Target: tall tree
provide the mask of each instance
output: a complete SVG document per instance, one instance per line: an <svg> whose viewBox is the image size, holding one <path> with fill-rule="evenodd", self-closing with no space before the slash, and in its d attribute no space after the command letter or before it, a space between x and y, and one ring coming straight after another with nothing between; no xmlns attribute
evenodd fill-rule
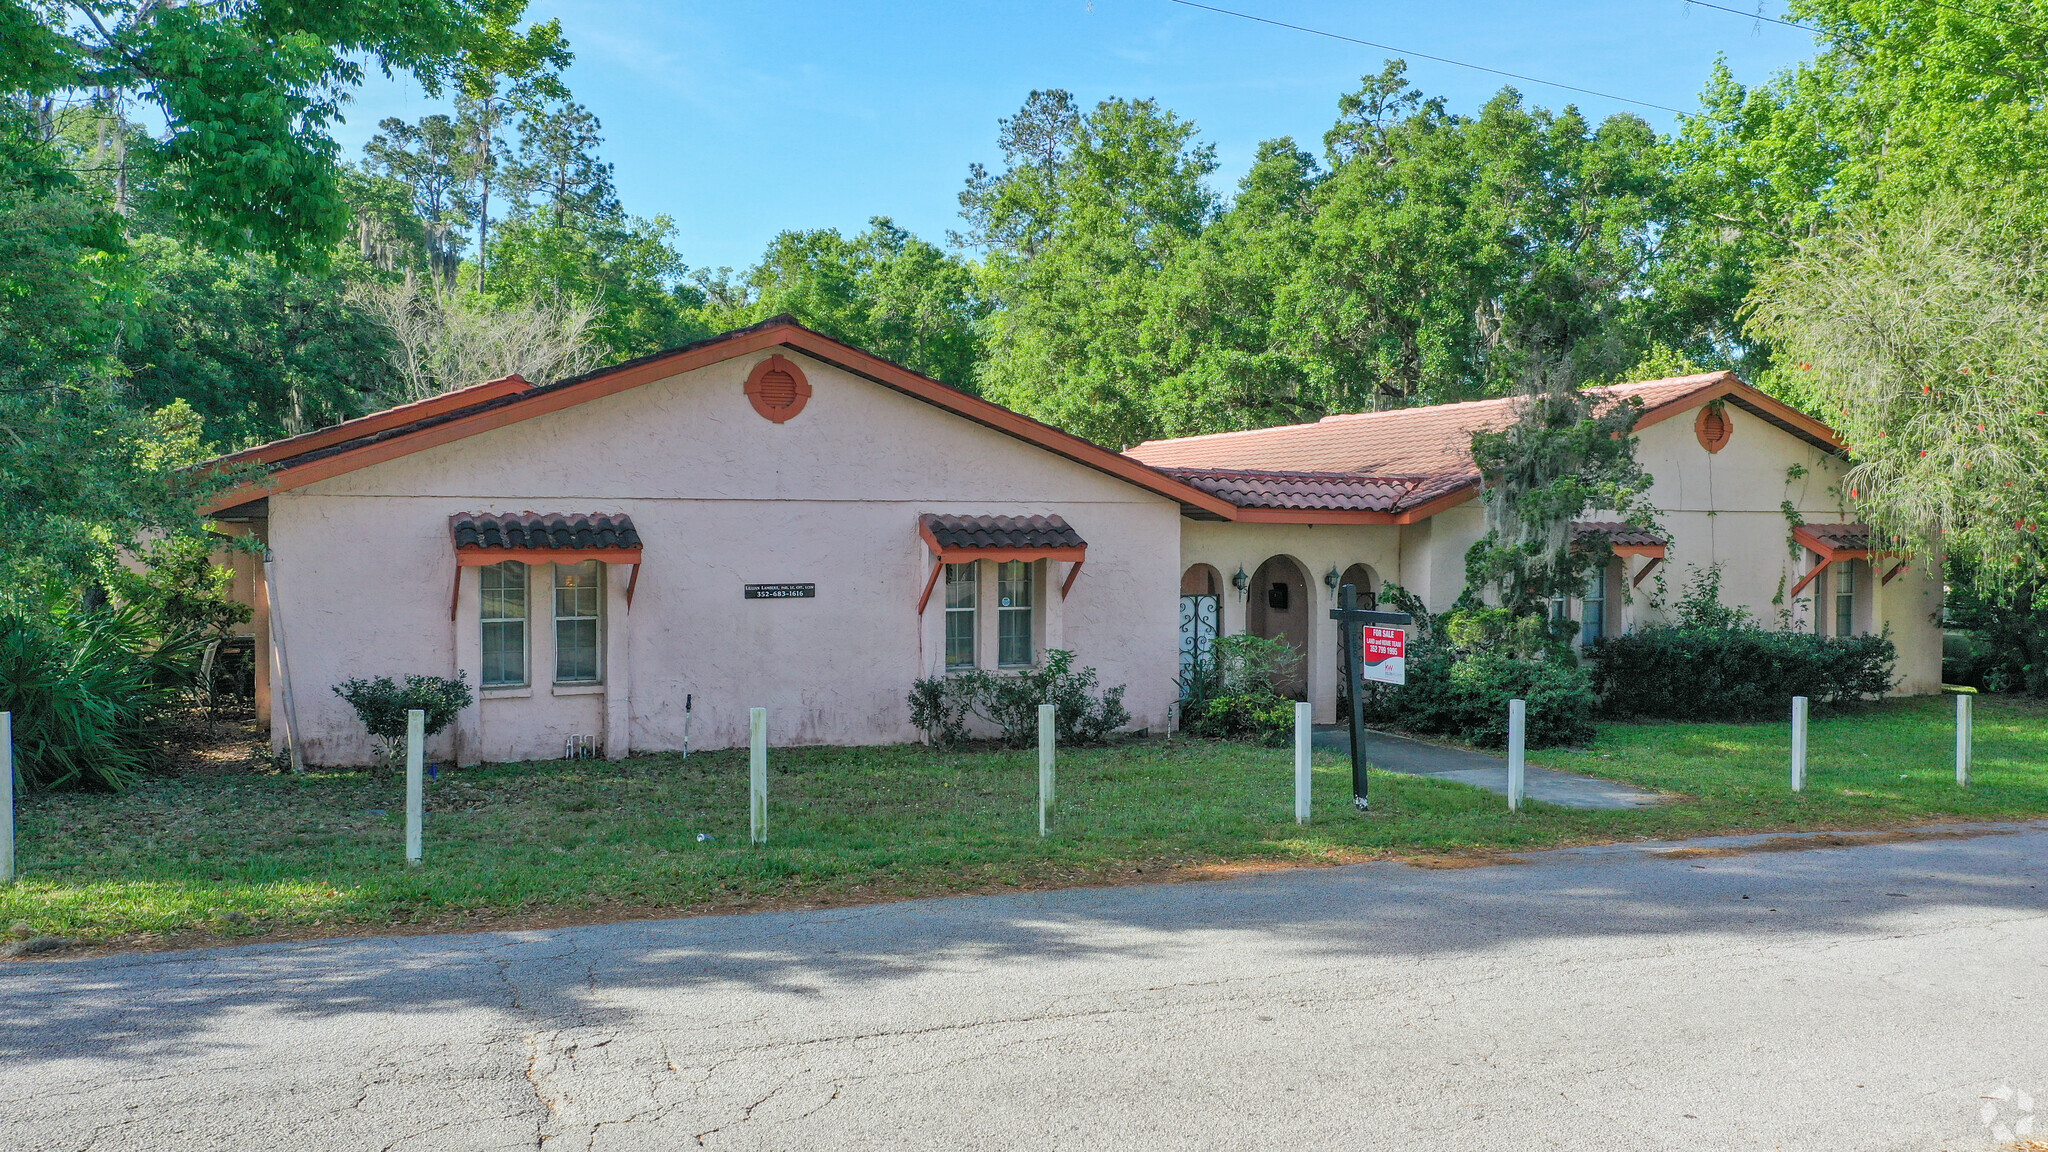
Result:
<svg viewBox="0 0 2048 1152"><path fill-rule="evenodd" d="M978 373L981 390L992 398L1107 445L1134 443L1157 430L1148 395L1155 377L1138 339L1152 278L1198 236L1218 206L1204 179L1215 169L1214 147L1195 141L1196 126L1148 100L1107 99L1085 114L1075 114L1067 93L1035 93L1018 116L1002 122L1006 168L996 175L976 168L961 199L975 241L986 248L985 281L1000 310L989 317L987 350Z"/></svg>
<svg viewBox="0 0 2048 1152"><path fill-rule="evenodd" d="M988 312L970 265L901 229L886 217L876 217L865 231L848 240L834 229L782 233L772 240L764 257L742 283L717 286L719 326L750 323L780 313L790 313L809 326L960 388L972 388L980 346L976 325Z"/></svg>

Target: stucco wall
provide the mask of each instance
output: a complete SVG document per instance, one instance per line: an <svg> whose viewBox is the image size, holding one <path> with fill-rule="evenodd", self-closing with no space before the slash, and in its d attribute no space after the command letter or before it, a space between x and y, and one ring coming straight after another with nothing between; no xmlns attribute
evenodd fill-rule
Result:
<svg viewBox="0 0 2048 1152"><path fill-rule="evenodd" d="M1341 574L1352 564L1367 564L1381 580L1402 581L1402 528L1389 525L1325 525L1243 524L1189 520L1183 526L1180 545L1182 569L1201 562L1214 566L1223 578L1221 631L1228 636L1246 630L1247 594L1230 585L1231 576L1241 569L1251 575L1271 556L1287 556L1299 564L1308 577L1310 634L1306 662L1308 693L1318 722L1334 721L1338 658L1336 625L1327 614L1336 605L1336 594L1324 580L1333 567Z"/></svg>
<svg viewBox="0 0 2048 1152"><path fill-rule="evenodd" d="M693 748L743 745L750 706L768 707L773 744L891 742L915 739L904 698L912 680L942 660L944 595L936 593L922 621L915 610L931 562L915 531L919 513L1063 515L1090 544L1070 598L1058 601L1066 563L1041 564L1040 641L1072 649L1110 685L1125 683L1135 726L1160 726L1174 694L1180 517L1175 503L815 360L795 355L815 390L802 414L779 426L754 413L741 388L759 354L725 362L273 496L269 523L304 748L313 762L357 762L369 754L356 719L330 688L349 676L429 672L445 675L476 666L476 574L467 569L454 621L449 618L457 571L446 519L455 512L629 513L644 540L645 562L628 612L625 568L614 570L608 596L606 691L557 696L548 683L546 598L533 596L534 684L529 695L486 699L464 716L436 754L497 760L559 755L568 733L604 735L609 751L674 749L682 744L685 694L694 696ZM743 600L744 583L815 582L816 600Z"/></svg>
<svg viewBox="0 0 2048 1152"><path fill-rule="evenodd" d="M1727 411L1732 434L1719 453L1709 453L1696 439L1693 414L1686 413L1640 430L1638 459L1655 480L1649 495L1670 540L1667 560L1638 585L1630 582L1649 562L1641 557L1626 558L1609 583L1609 634L1671 618L1671 607L1692 579L1712 564L1721 564L1723 601L1750 609L1765 626L1813 628L1813 587L1793 601L1786 595L1815 562L1810 553L1792 547L1787 502L1807 524L1848 521L1839 490L1843 462L1789 433L1731 405ZM1292 555L1310 574L1316 596L1308 694L1321 721L1333 720L1336 689L1336 633L1326 614L1333 597L1320 580L1333 564L1368 563L1385 579L1395 579L1436 611L1447 609L1465 587L1465 553L1485 532L1483 504L1476 498L1412 526L1308 526L1189 522L1182 532L1182 565L1213 564L1226 579L1240 567L1250 574L1270 555ZM1938 691L1940 683L1939 565L1915 560L1888 585L1879 582L1895 561L1865 567L1856 610L1857 631L1889 631L1898 651L1899 694ZM1244 594L1225 586L1222 629L1228 634L1245 631Z"/></svg>
<svg viewBox="0 0 2048 1152"><path fill-rule="evenodd" d="M1793 546L1787 502L1805 523L1850 522L1839 486L1845 469L1841 460L1742 410L1728 406L1731 437L1719 453L1709 453L1698 441L1690 413L1641 430L1638 459L1655 480L1650 495L1671 541L1665 566L1635 590L1625 610L1630 620L1668 620L1673 603L1698 572L1720 563L1723 602L1748 608L1768 626L1814 628L1813 586L1793 600L1788 592L1815 563L1812 554ZM1857 631L1889 631L1899 653L1900 694L1938 691L1940 684L1940 565L1915 559L1887 585L1879 582L1896 561L1865 566L1855 613ZM1831 610L1824 628L1833 633ZM1632 560L1632 572L1645 562Z"/></svg>

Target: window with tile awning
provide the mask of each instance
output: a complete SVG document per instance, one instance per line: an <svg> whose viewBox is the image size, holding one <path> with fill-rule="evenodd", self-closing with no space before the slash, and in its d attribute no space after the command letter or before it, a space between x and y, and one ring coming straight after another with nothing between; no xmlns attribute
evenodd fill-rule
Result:
<svg viewBox="0 0 2048 1152"><path fill-rule="evenodd" d="M1085 560L1087 544L1061 516L985 516L926 513L919 517L918 534L934 558L932 568L917 604L922 617L941 578L946 581L946 669L959 670L977 666L983 622L978 599L985 579L991 580L996 597L992 606L996 633L994 660L996 667L1024 667L1036 660L1037 595L1034 561L1067 561L1070 566L1059 592L1063 598L1069 592ZM994 563L993 577L983 577L980 566L984 560Z"/></svg>

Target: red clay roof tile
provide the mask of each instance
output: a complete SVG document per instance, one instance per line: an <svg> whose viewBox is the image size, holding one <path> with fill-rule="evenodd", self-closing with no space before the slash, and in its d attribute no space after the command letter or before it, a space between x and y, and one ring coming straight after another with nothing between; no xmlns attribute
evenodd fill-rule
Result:
<svg viewBox="0 0 2048 1152"><path fill-rule="evenodd" d="M588 515L540 514L528 512L515 514L465 513L450 516L451 531L458 551L493 550L637 550L643 545L629 516L605 514Z"/></svg>
<svg viewBox="0 0 2048 1152"><path fill-rule="evenodd" d="M1058 516L972 516L925 514L920 519L921 526L942 551L995 549L1002 550L1027 550L1084 548L1087 544L1064 519Z"/></svg>

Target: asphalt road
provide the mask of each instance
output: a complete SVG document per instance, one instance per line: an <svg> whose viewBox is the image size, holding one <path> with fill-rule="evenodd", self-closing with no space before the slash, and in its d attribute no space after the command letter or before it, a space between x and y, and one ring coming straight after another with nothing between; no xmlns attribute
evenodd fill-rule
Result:
<svg viewBox="0 0 2048 1152"><path fill-rule="evenodd" d="M2023 1102L2048 1111L2048 824L2015 834L1731 857L1669 858L1643 846L1539 854L1523 865L1436 871L1393 865L1272 873L1227 880L512 933L363 940L0 966L0 1149L603 1149L750 1148L1573 1149L1978 1150L2024 1117Z"/></svg>

